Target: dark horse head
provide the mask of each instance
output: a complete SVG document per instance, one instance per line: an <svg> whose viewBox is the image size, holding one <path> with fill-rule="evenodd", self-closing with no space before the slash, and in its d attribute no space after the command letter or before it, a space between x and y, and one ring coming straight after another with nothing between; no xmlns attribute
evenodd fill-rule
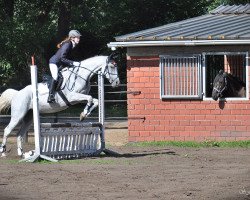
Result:
<svg viewBox="0 0 250 200"><path fill-rule="evenodd" d="M238 78L226 72L224 72L221 70L220 70L218 75L215 78L213 84L212 99L216 101L218 98L233 97L244 97L245 95L245 83Z"/></svg>

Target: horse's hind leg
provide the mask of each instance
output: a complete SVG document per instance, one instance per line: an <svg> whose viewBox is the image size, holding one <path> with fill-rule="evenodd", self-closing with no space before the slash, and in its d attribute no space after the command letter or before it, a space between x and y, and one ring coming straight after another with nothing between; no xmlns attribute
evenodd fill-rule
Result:
<svg viewBox="0 0 250 200"><path fill-rule="evenodd" d="M2 153L2 156L6 156L5 153L6 149L6 145L7 141L9 135L12 131L19 123L21 120L21 118L12 117L9 124L8 125L4 130L3 140L1 145L0 146L0 153Z"/></svg>
<svg viewBox="0 0 250 200"><path fill-rule="evenodd" d="M17 134L17 152L19 156L22 156L23 154L23 150L22 145L23 141L23 137L28 131L32 123L33 119L33 115L32 110L29 110L23 119L23 121L21 125L21 127Z"/></svg>

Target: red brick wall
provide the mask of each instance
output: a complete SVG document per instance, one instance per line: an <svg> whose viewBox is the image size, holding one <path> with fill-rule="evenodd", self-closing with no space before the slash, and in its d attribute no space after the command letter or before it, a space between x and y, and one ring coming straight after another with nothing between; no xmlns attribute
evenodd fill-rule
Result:
<svg viewBox="0 0 250 200"><path fill-rule="evenodd" d="M129 141L160 141L167 140L190 141L197 140L195 141L214 140L220 141L241 140L250 139L250 102L245 100L239 101L230 101L224 102L201 100L160 100L160 93L159 62L159 57L128 57L127 70L127 75L128 81L127 85L128 91L141 91L141 95L128 94L128 121Z"/></svg>

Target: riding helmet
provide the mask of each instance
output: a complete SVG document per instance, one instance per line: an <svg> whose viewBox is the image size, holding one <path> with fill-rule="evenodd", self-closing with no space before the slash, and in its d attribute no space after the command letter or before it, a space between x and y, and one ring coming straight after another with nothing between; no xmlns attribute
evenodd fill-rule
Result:
<svg viewBox="0 0 250 200"><path fill-rule="evenodd" d="M81 35L79 31L75 30L71 30L68 35L70 37L80 37Z"/></svg>

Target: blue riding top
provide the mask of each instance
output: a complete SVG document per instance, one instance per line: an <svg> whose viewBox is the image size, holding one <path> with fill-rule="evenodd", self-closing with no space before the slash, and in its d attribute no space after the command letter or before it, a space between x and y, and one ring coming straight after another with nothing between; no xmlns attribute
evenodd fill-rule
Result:
<svg viewBox="0 0 250 200"><path fill-rule="evenodd" d="M69 59L69 56L73 48L73 45L71 41L66 41L68 42L64 42L62 45L54 55L50 58L49 63L56 64L57 66L66 65L73 65L73 61Z"/></svg>

